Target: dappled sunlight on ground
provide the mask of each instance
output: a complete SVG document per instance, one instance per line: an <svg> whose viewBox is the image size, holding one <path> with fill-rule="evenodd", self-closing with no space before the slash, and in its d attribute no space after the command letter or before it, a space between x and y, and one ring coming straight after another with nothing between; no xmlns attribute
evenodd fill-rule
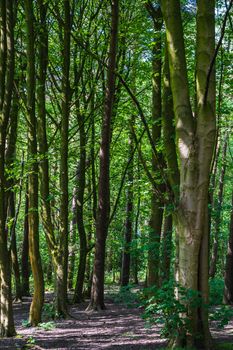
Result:
<svg viewBox="0 0 233 350"><path fill-rule="evenodd" d="M145 327L144 322L140 316L143 311L136 307L128 308L124 305L120 304L115 304L110 298L106 303L107 309L103 311L90 313L85 311L87 303L72 306L69 313L74 317L64 320L58 320L54 322L54 328L46 330L34 327L28 328L22 325L22 321L27 319L30 302L30 298L26 298L23 303L14 305L15 311L16 326L18 335L13 339L4 339L0 340L0 349L12 350L25 349L25 344L29 344L27 348L40 350L49 349L60 350L71 349L90 350L99 349L146 350L164 348L166 345L166 341L160 338L160 329L157 325L150 328ZM212 333L215 339L219 341L233 342L233 321L223 330L217 329L213 321L212 326ZM51 300L51 295L46 296L47 302Z"/></svg>

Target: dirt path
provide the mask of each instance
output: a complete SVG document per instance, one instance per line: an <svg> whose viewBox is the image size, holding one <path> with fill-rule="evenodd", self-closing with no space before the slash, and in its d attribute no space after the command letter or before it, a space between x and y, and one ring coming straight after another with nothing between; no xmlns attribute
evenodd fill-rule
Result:
<svg viewBox="0 0 233 350"><path fill-rule="evenodd" d="M18 336L12 339L0 339L0 349L8 350L31 349L43 350L46 349L60 350L73 349L87 350L102 349L145 350L165 348L167 342L159 337L159 327L145 328L144 323L140 316L141 312L139 308L127 308L123 305L114 303L108 298L106 304L107 310L96 313L85 313L86 303L78 306L74 306L70 309L70 313L75 317L74 319L60 320L55 321L52 329L48 330L37 328L28 328L22 325L22 320L27 320L30 301L29 297L21 304L15 305L15 319ZM233 343L233 321L224 330L212 329L212 333L215 339L221 342Z"/></svg>

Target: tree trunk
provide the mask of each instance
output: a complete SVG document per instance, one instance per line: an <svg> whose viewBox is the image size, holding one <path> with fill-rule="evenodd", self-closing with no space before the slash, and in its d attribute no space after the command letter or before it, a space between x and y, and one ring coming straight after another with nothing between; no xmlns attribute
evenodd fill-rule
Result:
<svg viewBox="0 0 233 350"><path fill-rule="evenodd" d="M16 218L15 203L15 193L11 192L8 199L8 209L9 217L13 219L13 222L10 231L11 235L11 253L12 267L14 272L15 280L15 293L16 291L15 297L15 301L19 301L22 299L21 284L20 274L18 257L17 250L16 234L15 227L16 226L15 222Z"/></svg>
<svg viewBox="0 0 233 350"><path fill-rule="evenodd" d="M173 228L172 221L172 216L170 212L169 214L169 210L166 210L165 213L164 217L163 232L162 246L161 257L161 269L160 273L161 279L161 283L159 284L162 284L169 281L170 277L171 256L172 252L172 226Z"/></svg>
<svg viewBox="0 0 233 350"><path fill-rule="evenodd" d="M70 241L69 256L69 260L68 279L68 288L71 290L73 287L74 272L75 262L75 255L77 228L77 189L78 188L74 187L72 201L72 218L70 224Z"/></svg>
<svg viewBox="0 0 233 350"><path fill-rule="evenodd" d="M134 168L133 164L134 146L133 140L134 140L133 136L130 130L129 137L129 150L128 150L130 165L128 169L128 178L126 200L127 201L126 206L126 216L125 229L124 246L122 260L121 284L121 286L126 286L129 284L130 274L131 249L132 236L133 232L133 194ZM134 124L134 115L129 123Z"/></svg>
<svg viewBox="0 0 233 350"><path fill-rule="evenodd" d="M76 63L74 67L75 84L76 88L75 92L76 106L76 110L79 128L79 137L80 159L79 168L77 176L77 201L78 201L76 209L77 221L77 227L78 229L80 246L79 261L77 278L75 288L74 298L74 302L81 302L83 299L83 290L85 274L86 265L87 249L87 240L83 214L84 206L84 195L86 183L86 142L85 119L85 114L80 111L78 91L78 68Z"/></svg>
<svg viewBox="0 0 233 350"><path fill-rule="evenodd" d="M37 136L36 127L35 104L35 42L34 23L33 5L31 1L25 0L24 3L26 24L27 46L27 107L28 129L28 152L30 164L30 169L28 177L28 220L29 242L29 254L33 277L34 283L34 290L33 299L30 308L29 320L32 326L36 326L41 320L41 316L44 299L44 286L43 273L39 245L39 226L38 203L38 173L37 150Z"/></svg>
<svg viewBox="0 0 233 350"><path fill-rule="evenodd" d="M80 153L81 151L80 160L79 171L77 184L78 188L77 193L77 199L78 203L76 208L77 222L79 237L80 246L79 261L77 278L75 288L74 299L72 300L76 303L82 302L83 298L83 289L85 273L86 266L87 248L86 230L85 230L83 214L84 199L85 183L85 176L86 156L86 152L85 148L86 144L85 138L86 139L83 120L80 115ZM83 126L82 128L81 123Z"/></svg>
<svg viewBox="0 0 233 350"><path fill-rule="evenodd" d="M226 304L233 304L233 191L232 193L232 207L230 220L229 231L229 237L227 254L226 258L226 262L224 278L224 284L225 282L224 291L223 302Z"/></svg>
<svg viewBox="0 0 233 350"><path fill-rule="evenodd" d="M24 231L22 249L21 267L22 281L22 296L30 296L29 279L30 272L29 269L29 252L28 231L28 181L27 179L26 186L25 204L24 221Z"/></svg>
<svg viewBox="0 0 233 350"><path fill-rule="evenodd" d="M161 136L161 115L162 111L161 96L161 73L162 65L161 42L162 14L159 6L156 10L150 6L150 12L154 23L155 37L155 41L153 49L152 76L152 84L153 88L152 93L152 134L153 142L157 147ZM163 204L152 188L151 207L151 214L149 236L148 259L148 265L147 286L149 287L159 285L160 245L163 216ZM160 185L158 185L162 193L164 190L162 182L161 175L159 168L159 164L162 164L162 153L158 151L158 159L153 152L152 159L152 168L155 181L159 181Z"/></svg>
<svg viewBox="0 0 233 350"><path fill-rule="evenodd" d="M16 233L16 223L17 217L16 210L15 195L13 187L15 184L15 179L11 176L7 181L7 186L8 190L7 194L8 200L8 221L11 221L10 226L11 248L11 253L12 265L14 273L15 279L15 288L16 290L15 301L22 300L21 287L20 274L18 256L17 250ZM18 116L18 111L19 107L18 104L18 100L16 88L13 88L13 98L11 111L10 116L10 129L8 139L8 146L6 152L6 159L7 166L10 170L14 167L14 163L16 159L16 142L17 138ZM20 203L21 194L20 192L19 199ZM15 82L16 86L17 84L16 80Z"/></svg>
<svg viewBox="0 0 233 350"><path fill-rule="evenodd" d="M0 4L0 336L11 336L15 335L12 305L11 284L11 265L10 252L8 252L6 222L6 209L7 199L5 191L6 182L5 163L6 137L9 120L12 96L14 71L14 44L13 7L14 1L4 0Z"/></svg>
<svg viewBox="0 0 233 350"><path fill-rule="evenodd" d="M209 277L214 278L217 270L218 253L219 245L219 239L221 224L222 205L223 201L224 182L225 178L226 166L227 166L226 161L226 157L228 141L228 136L227 134L224 143L222 157L222 166L220 175L218 193L216 202L214 206L215 213L213 221L214 221L214 225L213 229L214 233L214 238L213 242L212 255L210 264Z"/></svg>
<svg viewBox="0 0 233 350"><path fill-rule="evenodd" d="M102 130L100 150L100 163L98 208L97 212L96 229L96 240L93 277L91 299L89 309L105 309L104 300L104 279L105 257L105 248L108 228L110 205L110 187L109 178L110 156L111 123L112 114L113 112L115 88L115 75L117 48L118 26L119 7L118 0L113 0L111 5L112 9L111 35L110 44L109 61L108 66L104 113L102 125Z"/></svg>
<svg viewBox="0 0 233 350"><path fill-rule="evenodd" d="M215 1L197 0L197 38L196 87L197 91L196 120L194 119L190 103L182 22L180 8L180 2L176 0L161 0L162 10L165 22L169 56L169 62L173 100L176 119L176 135L180 172L180 190L177 207L173 217L177 233L178 247L178 282L183 288L201 292L203 304L208 297L206 265L200 258L206 238L206 223L209 180L211 168L211 163L214 151L216 130L215 101L215 78L214 69L210 70L215 48ZM197 342L197 335L201 337L203 349L211 349L210 333L208 327L208 311L204 306L198 316L198 309L192 307L186 300L187 314L190 324L190 329L183 329L177 343L183 346L194 346ZM205 325L197 334L197 321Z"/></svg>
<svg viewBox="0 0 233 350"><path fill-rule="evenodd" d="M63 26L64 35L63 33L62 54L63 58L62 69L62 108L61 131L60 165L60 189L61 193L60 200L60 239L59 256L57 260L57 269L56 273L57 283L57 310L59 314L65 316L67 312L67 285L68 263L68 224L69 202L68 179L68 144L69 126L70 104L71 93L70 86L70 42L71 20L71 15L70 0L63 0L64 17Z"/></svg>

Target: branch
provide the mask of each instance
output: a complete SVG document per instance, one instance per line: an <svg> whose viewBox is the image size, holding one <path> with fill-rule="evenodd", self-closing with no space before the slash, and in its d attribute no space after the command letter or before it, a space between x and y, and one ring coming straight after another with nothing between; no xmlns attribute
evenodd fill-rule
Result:
<svg viewBox="0 0 233 350"><path fill-rule="evenodd" d="M122 177L120 186L116 200L114 205L113 210L110 216L109 221L109 226L112 221L116 212L117 208L120 198L121 194L124 184L128 169L133 159L135 153L137 149L138 145L141 141L144 135L145 131L145 128L137 141L130 158L129 159L126 166Z"/></svg>
<svg viewBox="0 0 233 350"><path fill-rule="evenodd" d="M223 23L221 31L221 35L220 37L214 53L212 60L210 64L209 70L207 76L206 86L205 90L204 103L206 103L208 95L210 79L218 52L221 46L223 38L224 38L225 30L228 16L230 12L231 8L233 4L233 0L231 0L224 17Z"/></svg>

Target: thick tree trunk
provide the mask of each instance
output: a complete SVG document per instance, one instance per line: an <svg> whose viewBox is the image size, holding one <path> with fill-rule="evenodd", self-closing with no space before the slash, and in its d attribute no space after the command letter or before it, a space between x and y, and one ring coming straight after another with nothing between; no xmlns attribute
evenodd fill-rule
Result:
<svg viewBox="0 0 233 350"><path fill-rule="evenodd" d="M35 42L34 23L33 5L31 1L26 0L24 1L26 24L27 46L27 106L28 128L28 151L30 163L31 163L28 178L28 220L29 242L29 254L33 277L34 283L34 290L33 299L30 308L29 320L32 326L36 326L41 320L41 316L44 299L44 286L43 273L39 245L39 226L38 203L38 173L37 150L37 136L36 127L35 104Z"/></svg>
<svg viewBox="0 0 233 350"><path fill-rule="evenodd" d="M215 78L214 69L209 71L214 54L215 38L215 27L214 23L215 11L215 1L197 0L197 38L196 87L197 91L196 124L192 113L189 93L182 23L179 0L161 0L162 10L165 22L169 56L169 62L174 109L176 117L176 135L180 172L180 190L177 209L174 214L174 223L177 231L178 251L178 268L177 275L179 283L183 288L201 292L203 303L208 297L208 291L207 284L208 276L206 272L208 265L203 259L203 247L206 242L206 222L210 171L215 142L216 125L215 106ZM183 346L194 346L197 342L197 336L201 335L202 347L206 349L211 349L210 334L208 330L208 311L203 306L198 316L198 309L185 302L187 309L187 316L190 322L190 329L183 329L177 343ZM197 334L197 321L205 326L198 331L202 334ZM205 276L200 280L201 275Z"/></svg>
<svg viewBox="0 0 233 350"><path fill-rule="evenodd" d="M91 301L89 307L91 309L105 309L104 300L104 279L105 257L105 248L108 228L110 205L110 187L109 178L110 156L111 124L114 103L115 85L115 75L116 63L117 47L118 27L119 7L118 0L113 0L111 4L112 8L111 36L110 43L109 62L107 76L107 83L105 95L105 105L102 126L102 130L100 150L100 166L98 207L96 225L96 239L95 252L94 267L92 285Z"/></svg>
<svg viewBox="0 0 233 350"><path fill-rule="evenodd" d="M229 237L227 254L226 258L226 262L224 278L225 285L224 287L224 291L223 302L226 304L233 304L233 191L232 193L232 206L230 222L229 229Z"/></svg>

